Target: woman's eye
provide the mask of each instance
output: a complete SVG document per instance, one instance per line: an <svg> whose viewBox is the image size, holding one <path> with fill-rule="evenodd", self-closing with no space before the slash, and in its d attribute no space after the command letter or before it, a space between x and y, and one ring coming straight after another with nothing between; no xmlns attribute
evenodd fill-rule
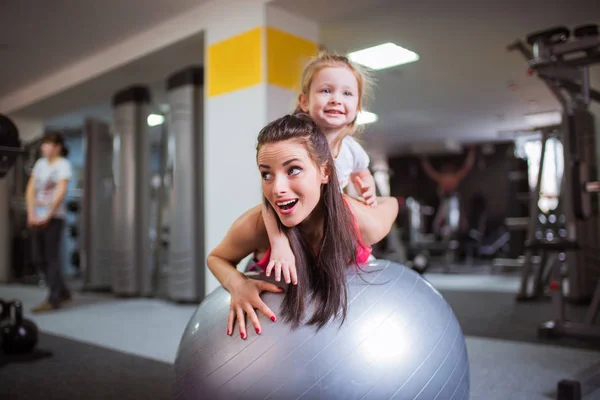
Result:
<svg viewBox="0 0 600 400"><path fill-rule="evenodd" d="M263 180L267 180L271 178L270 177L271 174L267 172L264 172L260 175L262 175Z"/></svg>
<svg viewBox="0 0 600 400"><path fill-rule="evenodd" d="M300 173L301 172L301 168L297 167L292 167L291 169L290 167L289 174L292 175L296 175Z"/></svg>

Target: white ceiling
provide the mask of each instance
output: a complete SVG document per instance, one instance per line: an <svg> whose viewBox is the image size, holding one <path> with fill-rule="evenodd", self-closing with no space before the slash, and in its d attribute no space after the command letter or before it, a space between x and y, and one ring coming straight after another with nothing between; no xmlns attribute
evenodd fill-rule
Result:
<svg viewBox="0 0 600 400"><path fill-rule="evenodd" d="M339 10L344 8L344 0L330 1L317 8L317 0L278 0L277 4L291 11L322 22L321 41L330 50L343 53L390 41L417 52L421 59L415 63L375 73L377 85L370 109L379 115L379 121L366 132L364 139L369 147L380 150L397 149L407 142L451 139L460 141L497 140L497 131L524 127L523 113L557 109L558 105L537 78L527 76L521 54L507 52L506 47L516 39L523 38L529 33L559 25L572 26L589 23L600 23L600 2L596 0L511 0L495 1L463 0L375 1L376 5L340 15ZM595 86L600 88L600 67L595 67ZM510 83L516 84L515 92L508 89Z"/></svg>
<svg viewBox="0 0 600 400"><path fill-rule="evenodd" d="M166 81L169 76L183 68L195 65L203 65L204 51L204 40L203 35L199 34L143 57L110 72L41 101L29 107L20 114L45 118L47 126L59 127L63 128L81 126L83 119L87 117L108 121L112 120L112 108L111 104L112 96L118 91L134 84L146 85L150 90L152 98L152 106L158 111L165 100L166 90ZM63 110L73 110L67 113Z"/></svg>
<svg viewBox="0 0 600 400"><path fill-rule="evenodd" d="M410 142L449 139L461 141L497 140L497 131L524 127L523 113L556 109L557 105L540 81L525 74L524 61L519 54L506 52L507 45L533 31L563 24L570 26L592 22L600 23L600 2L596 0L508 0L493 2L474 0L418 0L328 0L276 0L273 4L321 22L322 43L332 51L345 52L391 41L415 51L422 57L419 62L375 73L377 87L369 109L377 113L381 119L367 130L364 140L369 148L398 152ZM131 35L201 4L207 0L112 0L96 1L58 0L51 1L3 0L0 4L0 58L2 65L0 76L0 92L7 93L112 44L121 38ZM132 83L147 83L160 94L166 76L184 65L201 62L202 37L198 36L144 58L23 110L25 115L49 118L68 110L77 111L52 121L61 124L85 115L107 115L111 95L117 90ZM594 83L600 88L600 67L595 67ZM508 89L509 84L516 84L515 92Z"/></svg>
<svg viewBox="0 0 600 400"><path fill-rule="evenodd" d="M38 0L0 0L0 58L1 62L0 85L0 93L8 93L109 46L122 39L149 28L162 21L180 14L207 1L205 0L61 0L42 1Z"/></svg>

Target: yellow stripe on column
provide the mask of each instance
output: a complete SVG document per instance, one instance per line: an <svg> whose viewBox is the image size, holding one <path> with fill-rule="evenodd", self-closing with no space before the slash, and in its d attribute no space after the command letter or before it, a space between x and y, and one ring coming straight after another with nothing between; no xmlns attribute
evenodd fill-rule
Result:
<svg viewBox="0 0 600 400"><path fill-rule="evenodd" d="M318 47L316 43L311 41L288 33L271 27L267 27L267 83L299 92L301 75L305 65L309 62L310 58L316 56L318 52Z"/></svg>
<svg viewBox="0 0 600 400"><path fill-rule="evenodd" d="M263 79L262 70L263 66L262 59L262 26L214 44L209 46L207 54L207 74L208 96L211 97L242 89L261 83Z"/></svg>

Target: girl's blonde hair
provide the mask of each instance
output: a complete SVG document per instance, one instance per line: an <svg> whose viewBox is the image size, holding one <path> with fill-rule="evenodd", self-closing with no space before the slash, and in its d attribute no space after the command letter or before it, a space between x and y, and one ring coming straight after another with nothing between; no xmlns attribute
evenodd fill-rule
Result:
<svg viewBox="0 0 600 400"><path fill-rule="evenodd" d="M303 72L301 80L301 91L305 96L309 96L310 88L317 73L323 69L331 67L336 68L338 67L347 68L353 73L357 80L359 93L358 94L359 98L357 112L362 111L366 100L371 94L373 83L371 76L366 71L356 64L351 61L348 57L328 52L323 50L312 60L308 63ZM349 125L347 130L341 136L339 140L348 135L352 136L358 133L359 129L356 124L356 117ZM295 112L303 112L298 101Z"/></svg>

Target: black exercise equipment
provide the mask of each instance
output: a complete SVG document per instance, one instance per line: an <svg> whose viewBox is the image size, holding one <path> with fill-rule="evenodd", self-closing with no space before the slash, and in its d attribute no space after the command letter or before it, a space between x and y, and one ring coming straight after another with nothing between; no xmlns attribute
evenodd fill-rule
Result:
<svg viewBox="0 0 600 400"><path fill-rule="evenodd" d="M80 205L78 200L70 200L66 202L66 209L70 212L74 213L78 213Z"/></svg>
<svg viewBox="0 0 600 400"><path fill-rule="evenodd" d="M557 253L568 258L569 299L578 302L589 300L593 295L600 262L598 222L599 215L598 202L591 198L592 194L598 186L596 176L596 153L594 119L588 108L592 100L600 100L599 93L590 87L589 66L600 62L600 41L597 25L583 25L574 29L572 36L570 30L563 26L533 33L527 37L527 44L520 40L509 46L508 50L517 50L526 58L530 71L538 76L562 105L563 113L562 126L552 129L564 147L564 170L559 200L563 207L565 218L566 239L577 243L578 247L576 251L571 249L569 254ZM534 294L528 293L528 280L533 271L531 263L526 261L524 266L522 283L518 298L530 298L543 294L542 287L534 285ZM531 213L530 221L537 217L537 213ZM539 196L539 184L537 189L533 197ZM533 238L531 234L527 236L530 243ZM538 202L533 198L530 204ZM545 136L550 132L542 131ZM537 277L541 276L538 270Z"/></svg>
<svg viewBox="0 0 600 400"><path fill-rule="evenodd" d="M564 165L559 201L564 212L565 234L546 240L532 236L534 215L530 215L530 227L527 245L529 252L539 250L545 255L551 257L547 287L551 294L553 319L538 326L538 336L546 338L561 337L565 336L592 339L600 339L600 326L594 324L600 307L600 234L599 230L600 212L597 199L592 199L592 193L600 192L600 183L597 179L596 143L594 119L588 108L592 100L600 102L600 93L590 88L589 66L600 63L600 38L597 25L583 25L573 30L574 39L569 41L570 31L562 26L528 35L527 40L531 48L519 40L507 49L520 51L527 60L530 70L538 76L562 105L563 116L562 126L555 131L563 145ZM567 297L565 285L568 279L568 299L572 301L591 301L584 321L569 321L566 315L565 304ZM564 380L558 383L556 397L560 400L580 400L582 393L580 381ZM523 269L522 280L518 298L526 298L529 278L533 271L532 262L526 262ZM542 284L544 271L540 262L535 275L533 297L543 294ZM543 139L540 176L542 169L547 132L542 131ZM538 184L530 204L537 202L541 180L538 176Z"/></svg>
<svg viewBox="0 0 600 400"><path fill-rule="evenodd" d="M567 252L580 250L578 243L567 241L551 244L545 243L539 243L538 245L547 247L551 251L559 255L554 261L550 271L551 275L549 285L552 298L553 315L553 319L540 324L538 328L538 336L547 339L564 336L594 339L600 338L600 326L595 326L595 320L600 308L600 279L597 283L593 298L583 322L571 321L566 317L564 287L565 279L564 272Z"/></svg>
<svg viewBox="0 0 600 400"><path fill-rule="evenodd" d="M68 228L69 235L71 238L75 239L79 236L78 227L79 226L72 224L74 225L69 225Z"/></svg>
<svg viewBox="0 0 600 400"><path fill-rule="evenodd" d="M524 244L526 240L527 229L519 228L519 226L527 228L529 216L529 207L530 193L528 173L528 164L527 160L513 156L510 161L508 175L507 212L505 224L510 231L509 248L509 252L508 257L513 259L517 258L525 253Z"/></svg>
<svg viewBox="0 0 600 400"><path fill-rule="evenodd" d="M561 380L557 386L557 400L581 400L581 385L579 381L569 380Z"/></svg>
<svg viewBox="0 0 600 400"><path fill-rule="evenodd" d="M539 244L549 243L551 245L558 240L564 240L568 234L564 227L566 220L560 202L555 209L547 213L543 212L539 207L542 179L545 166L545 158L548 140L561 137L557 126L541 129L541 149L540 162L537 175L536 187L529 197L529 210L527 218L521 218L521 226L516 222L518 218L512 219L512 229L517 231L521 228L525 228L526 236L524 243L524 253L521 285L517 297L517 301L531 300L543 296L546 281L554 261L555 254L551 252L545 247Z"/></svg>
<svg viewBox="0 0 600 400"><path fill-rule="evenodd" d="M9 303L2 299L0 299L0 323L5 320L7 320L10 318L10 314Z"/></svg>
<svg viewBox="0 0 600 400"><path fill-rule="evenodd" d="M23 152L20 141L18 129L11 119L5 116L0 114L0 179L4 177L10 170L16 161L18 154Z"/></svg>
<svg viewBox="0 0 600 400"><path fill-rule="evenodd" d="M79 268L81 262L80 255L79 251L76 250L71 253L70 262L74 267Z"/></svg>
<svg viewBox="0 0 600 400"><path fill-rule="evenodd" d="M0 322L0 335L2 339L2 348L5 354L23 354L28 353L34 350L38 340L38 327L31 321L23 318L22 309L22 305L20 301L16 300L9 303L10 317L6 320Z"/></svg>

